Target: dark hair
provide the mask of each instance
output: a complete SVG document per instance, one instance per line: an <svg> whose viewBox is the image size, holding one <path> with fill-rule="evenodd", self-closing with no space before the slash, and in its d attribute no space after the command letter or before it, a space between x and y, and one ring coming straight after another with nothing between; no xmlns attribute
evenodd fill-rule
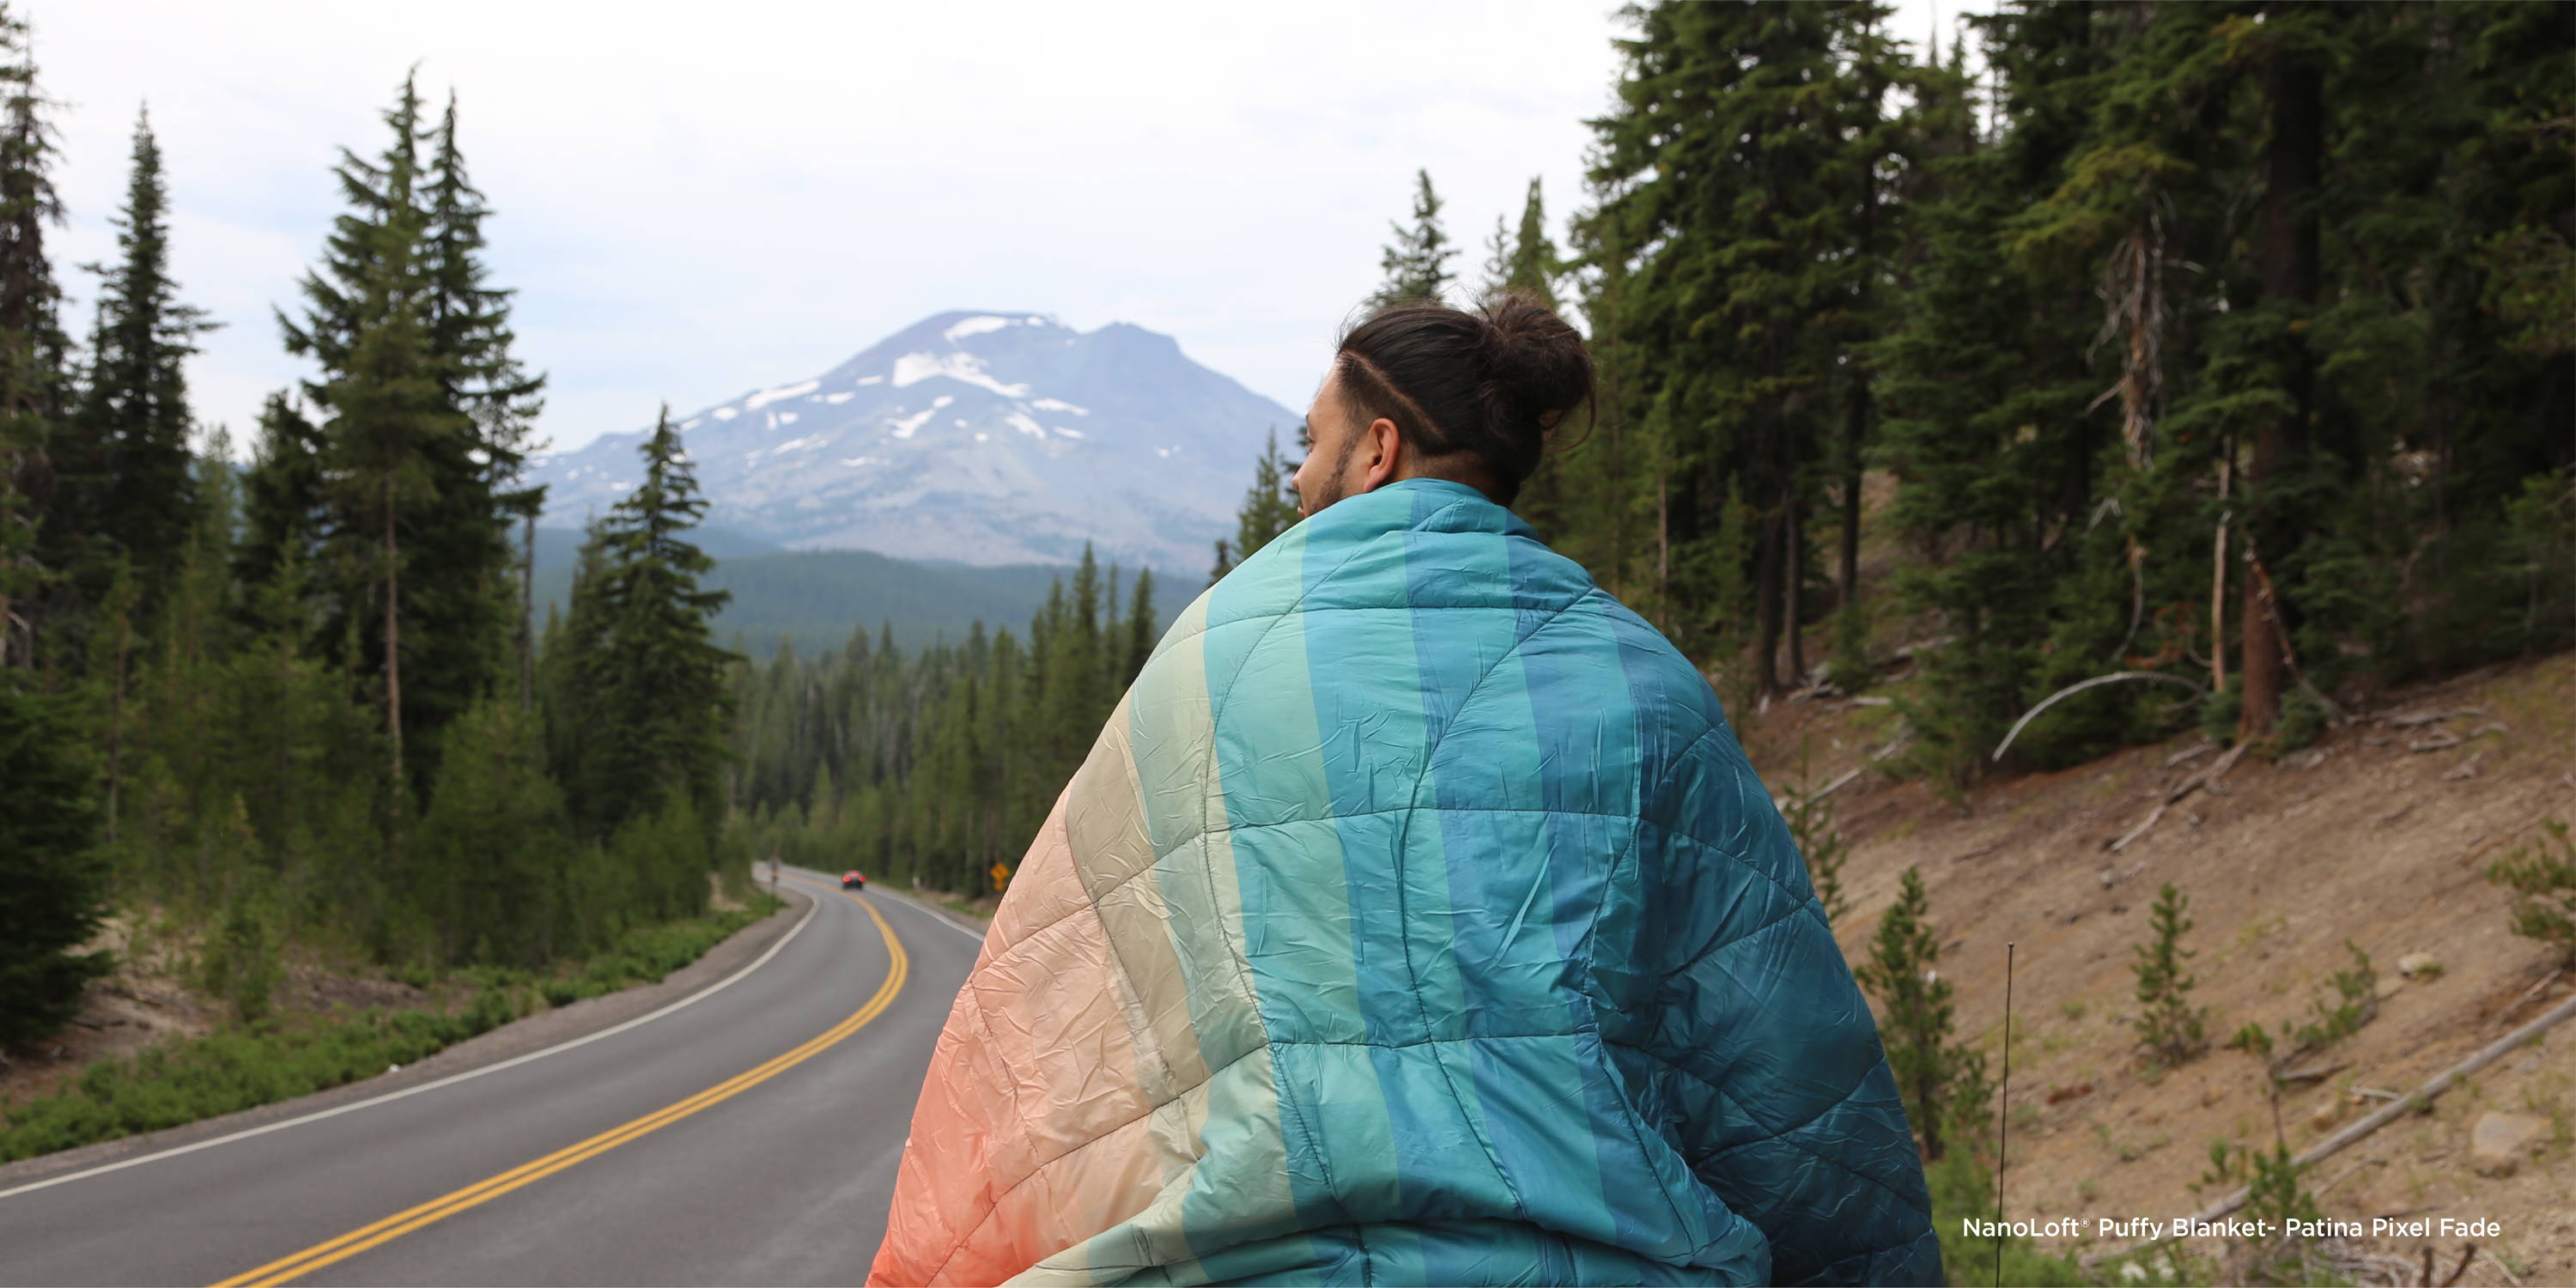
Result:
<svg viewBox="0 0 2576 1288"><path fill-rule="evenodd" d="M1565 413L1590 402L1593 389L1592 361L1581 336L1555 313L1526 295L1502 292L1472 313L1430 301L1401 302L1378 310L1341 337L1335 362L1343 399L1362 425L1381 417L1395 422L1427 458L1472 457L1476 485L1507 506L1539 464L1547 433Z"/></svg>

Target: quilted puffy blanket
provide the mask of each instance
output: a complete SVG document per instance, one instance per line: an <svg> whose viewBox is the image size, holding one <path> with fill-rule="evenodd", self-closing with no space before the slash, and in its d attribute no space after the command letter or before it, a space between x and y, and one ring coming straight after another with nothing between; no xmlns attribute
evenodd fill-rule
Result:
<svg viewBox="0 0 2576 1288"><path fill-rule="evenodd" d="M1658 634L1481 493L1454 483L1414 479L1331 505L1255 554L1191 607L1158 647L1020 865L939 1042L919 1100L874 1283L1939 1283L1942 1276L1917 1154L1871 1018L1812 895L1800 858L1699 673Z"/></svg>

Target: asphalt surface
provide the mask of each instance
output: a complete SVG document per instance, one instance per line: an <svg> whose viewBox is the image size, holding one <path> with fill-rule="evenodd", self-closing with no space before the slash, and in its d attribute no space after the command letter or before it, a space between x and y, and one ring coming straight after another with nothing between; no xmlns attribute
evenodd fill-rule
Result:
<svg viewBox="0 0 2576 1288"><path fill-rule="evenodd" d="M981 943L977 933L931 908L892 894L843 895L834 877L788 870L814 898L811 916L750 966L674 1011L380 1103L343 1098L331 1114L236 1139L163 1133L198 1147L169 1155L150 1137L117 1156L116 1170L29 1177L21 1165L0 1179L0 1284L851 1284L863 1281L879 1241L909 1118L937 1034Z"/></svg>

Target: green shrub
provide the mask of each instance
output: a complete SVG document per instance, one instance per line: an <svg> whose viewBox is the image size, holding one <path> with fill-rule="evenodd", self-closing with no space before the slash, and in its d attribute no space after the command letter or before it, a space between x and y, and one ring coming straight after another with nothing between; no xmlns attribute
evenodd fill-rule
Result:
<svg viewBox="0 0 2576 1288"><path fill-rule="evenodd" d="M2314 743L2331 726L2327 711L2303 688L2294 686L2282 695L2280 713L2268 750L2275 757L2306 748Z"/></svg>
<svg viewBox="0 0 2576 1288"><path fill-rule="evenodd" d="M1928 922L1928 899L1918 872L1910 867L1903 875L1899 900L1885 915L1866 961L1853 970L1859 983L1879 998L1881 1033L1888 1060L1927 1163L1940 1160L1953 1139L1980 1140L1991 1119L1984 1053L1960 1045L1953 1039L1953 986L1938 977L1939 938Z"/></svg>
<svg viewBox="0 0 2576 1288"><path fill-rule="evenodd" d="M2007 1236L2001 1240L1969 1232L1967 1219L1996 1219L1994 1175L1969 1150L1954 1150L1925 1166L1925 1178L1931 1194L1933 1223L1949 1283L1965 1285L2077 1285L2101 1282L2072 1259L2050 1256L2038 1250L2027 1238ZM1998 1277L1999 1241L2001 1273Z"/></svg>
<svg viewBox="0 0 2576 1288"><path fill-rule="evenodd" d="M2208 694L2200 701L2198 719L2200 730L2212 743L2222 747L2233 745L2242 710L2241 676L2232 671L2225 686Z"/></svg>
<svg viewBox="0 0 2576 1288"><path fill-rule="evenodd" d="M2515 934L2537 940L2555 951L2561 967L2576 967L2576 842L2571 842L2568 823L2553 819L2542 822L2543 835L2537 847L2519 847L2489 866L2487 879L2514 892L2510 923Z"/></svg>
<svg viewBox="0 0 2576 1288"><path fill-rule="evenodd" d="M1847 855L1847 843L1833 824L1834 810L1830 800L1817 793L1809 768L1808 745L1802 740L1798 785L1785 793L1782 812L1795 844L1805 861L1813 889L1830 923L1839 923L1850 908L1841 877Z"/></svg>
<svg viewBox="0 0 2576 1288"><path fill-rule="evenodd" d="M2303 1050L2320 1049L2351 1035L2375 1016L2377 1009L2377 973L2366 953L2350 940L2345 943L2355 962L2353 969L2336 972L2329 981L2337 999L2330 1005L2321 997L2310 1001L2312 1021L2292 1028L2288 1036Z"/></svg>
<svg viewBox="0 0 2576 1288"><path fill-rule="evenodd" d="M2190 1188L2196 1195L2228 1193L2241 1186L2249 1192L2240 1218L2282 1232L2267 1238L2240 1241L2227 1281L2255 1284L2294 1285L2326 1282L2327 1266L2317 1257L2313 1239L2288 1234L2290 1221L2315 1222L2323 1219L2316 1199L2301 1179L2302 1170L2285 1143L2277 1143L2272 1151L2255 1150L2226 1140L2214 1140L2210 1150L2211 1166Z"/></svg>
<svg viewBox="0 0 2576 1288"><path fill-rule="evenodd" d="M2204 1026L2207 1009L2190 1007L2187 997L2196 982L2182 967L2197 952L2179 947L2179 939L2194 923L2183 916L2189 901L2171 882L2163 886L2151 914L2152 941L2133 950L2137 959L2133 965L2141 1013L2134 1025L2141 1041L2155 1060L2168 1067L2177 1066L2205 1050Z"/></svg>

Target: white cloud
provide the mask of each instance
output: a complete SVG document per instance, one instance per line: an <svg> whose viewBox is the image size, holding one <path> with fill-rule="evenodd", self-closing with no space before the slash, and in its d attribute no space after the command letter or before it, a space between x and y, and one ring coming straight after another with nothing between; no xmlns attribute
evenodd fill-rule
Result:
<svg viewBox="0 0 2576 1288"><path fill-rule="evenodd" d="M1416 166L1430 168L1470 279L1497 212L1516 215L1527 178L1543 174L1555 235L1578 202L1585 119L1607 106L1615 24L1608 4L1344 3L1262 9L1188 5L985 5L969 42L938 7L627 4L607 23L595 7L459 0L426 22L416 11L261 0L202 7L141 0L30 0L45 83L63 101L60 182L73 225L58 238L62 265L113 252L105 220L120 199L134 107L149 95L174 203L174 270L188 297L226 322L190 370L202 417L247 435L261 395L296 377L269 317L318 250L339 202L327 169L340 145L369 154L382 145L377 115L414 61L433 105L457 89L465 154L497 213L488 228L496 284L517 289L522 357L552 377L541 433L561 449L648 424L659 401L684 411L823 370L901 326L958 306L1026 309L1086 330L1121 317L1178 337L1190 354L1293 408L1304 406L1337 326L1374 283L1388 221L1404 215ZM88 282L65 271L79 304L66 315L85 328Z"/></svg>

